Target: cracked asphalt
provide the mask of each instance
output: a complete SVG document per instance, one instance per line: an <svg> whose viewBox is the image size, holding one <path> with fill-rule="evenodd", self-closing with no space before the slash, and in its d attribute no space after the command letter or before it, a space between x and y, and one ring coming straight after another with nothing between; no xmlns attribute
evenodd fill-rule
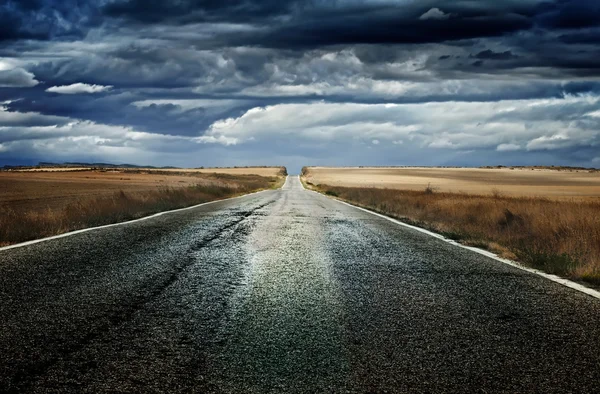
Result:
<svg viewBox="0 0 600 394"><path fill-rule="evenodd" d="M372 215L302 189L297 177L290 177L284 188L208 205L139 222L97 230L0 252L0 392L222 392L291 393L338 392L507 392L600 392L600 300Z"/></svg>

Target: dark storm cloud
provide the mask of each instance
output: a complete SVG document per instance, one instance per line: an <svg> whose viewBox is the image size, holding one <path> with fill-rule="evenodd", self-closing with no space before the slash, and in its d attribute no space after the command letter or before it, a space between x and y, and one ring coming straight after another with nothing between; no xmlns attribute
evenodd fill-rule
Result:
<svg viewBox="0 0 600 394"><path fill-rule="evenodd" d="M79 37L83 36L89 27L100 23L100 16L98 6L102 0L90 0L86 1L74 0L4 0L0 5L0 41L23 39L32 39L47 40L56 37L62 37L66 36Z"/></svg>
<svg viewBox="0 0 600 394"><path fill-rule="evenodd" d="M270 47L281 48L297 47L302 48L335 45L368 44L417 44L441 42L503 35L531 27L531 21L522 15L515 14L493 15L454 16L447 19L432 19L422 20L418 19L420 11L406 13L406 10L391 7L389 8L357 9L340 16L335 12L324 18L320 17L282 26L254 37L249 43ZM242 44L242 40L231 39L234 44Z"/></svg>
<svg viewBox="0 0 600 394"><path fill-rule="evenodd" d="M215 99L185 91L178 93L161 90L153 91L130 91L122 89L117 92L105 92L92 95L62 95L49 93L39 88L24 92L13 89L0 94L0 101L19 95L21 99L5 104L5 108L13 112L39 114L47 116L58 116L67 119L79 119L112 126L126 125L140 131L151 132L159 132L164 135L183 136L196 136L200 134L216 121L220 119L240 116L251 108L262 105L280 103L286 99L271 98L251 99L227 98Z"/></svg>
<svg viewBox="0 0 600 394"><path fill-rule="evenodd" d="M600 142L594 133L600 114L595 112L600 94L600 7L596 2L579 0L193 0L148 1L142 0L0 0L0 128L0 160L21 151L27 157L66 157L80 151L95 157L119 158L123 151L134 152L144 165L149 153L181 159L201 148L203 159L218 151L223 164L244 164L246 159L267 157L276 150L287 157L310 157L324 164L348 141L366 141L374 164L393 164L400 153L385 157L378 148L422 157L425 147L432 156L457 163L458 149L465 144L476 151L459 159L486 164L486 158L557 157L549 152L561 150L564 161L583 162L597 158L590 146ZM50 93L70 85L112 87L93 94L71 87L72 96ZM489 134L482 134L481 119L458 118L451 123L445 118L454 112L482 114ZM526 99L540 111L533 115L515 112ZM286 125L296 110L303 110L304 116ZM327 111L338 110L338 122L333 125ZM566 106L566 101L589 95L592 106L582 99ZM420 112L415 124L398 124ZM326 133L332 136L329 142L321 144L318 138ZM306 127L296 130L294 125L308 120ZM234 161L227 153L244 155ZM364 136L371 132L380 144ZM258 119L262 126L252 129ZM361 144L355 152L365 152ZM402 133L413 133L411 140Z"/></svg>
<svg viewBox="0 0 600 394"><path fill-rule="evenodd" d="M540 13L538 17L539 22L544 26L551 28L566 29L576 29L600 26L600 5L597 1L583 0L557 0L559 1L544 3L540 8Z"/></svg>
<svg viewBox="0 0 600 394"><path fill-rule="evenodd" d="M173 23L182 24L194 22L213 22L217 21L238 22L260 21L266 18L288 13L296 2L283 0L190 0L170 1L122 0L112 2L103 7L103 11L107 16L124 18L144 23Z"/></svg>
<svg viewBox="0 0 600 394"><path fill-rule="evenodd" d="M596 28L594 29L587 29L572 31L560 35L558 38L559 41L566 44L583 44L598 45L600 42L600 29Z"/></svg>
<svg viewBox="0 0 600 394"><path fill-rule="evenodd" d="M249 44L277 47L311 47L325 45L367 43L414 43L437 42L500 35L530 28L537 11L547 12L550 21L552 9L540 8L541 1L513 1L509 0L489 2L469 1L430 0L417 2L354 1L344 2L320 0L305 1L245 0L210 1L202 0L186 0L175 2L150 2L139 0L122 0L110 3L103 8L105 15L143 23L172 23L181 24L197 22L258 23L268 31L248 37L230 36L228 40L235 44ZM445 17L424 17L433 11L440 13Z"/></svg>
<svg viewBox="0 0 600 394"><path fill-rule="evenodd" d="M10 111L37 113L45 115L56 115L68 118L88 120L101 124L116 125L127 125L141 131L159 131L165 135L183 135L192 136L197 135L215 121L226 115L239 115L241 110L227 108L211 113L201 107L184 110L174 104L151 104L142 107L138 107L132 104L144 96L123 93L115 96L108 95L104 97L82 96L69 96L47 95L44 99L38 95L34 97L19 100L6 106Z"/></svg>
<svg viewBox="0 0 600 394"><path fill-rule="evenodd" d="M510 60L519 58L519 56L514 55L511 51L497 52L488 49L480 52L475 55L474 54L474 58L485 60Z"/></svg>
<svg viewBox="0 0 600 394"><path fill-rule="evenodd" d="M100 55L91 54L87 57L80 57L73 59L57 60L50 62L44 62L32 67L32 72L37 76L53 85L66 85L80 82L90 84L117 86L121 88L138 88L142 87L171 88L178 88L190 86L195 78L201 77L206 69L198 62L193 63L184 59L187 55L180 52L178 57L172 59L165 57L168 52L174 52L167 49L158 49L150 48L144 51L132 46L129 53L125 56L121 56L119 52L126 53L126 49ZM152 59L161 52L166 55L161 60Z"/></svg>
<svg viewBox="0 0 600 394"><path fill-rule="evenodd" d="M600 19L600 4L582 0L558 0L554 1L528 0L471 1L429 0L415 2L355 1L342 2L322 0L191 0L165 1L122 0L6 0L0 7L0 40L25 38L48 39L67 35L82 36L93 26L97 26L108 19L120 20L125 26L128 22L152 25L168 24L183 25L202 22L236 23L253 24L261 30L244 36L225 34L213 44L255 45L279 48L299 48L366 43L420 43L443 42L475 38L500 36L537 27L548 29L575 29L598 26ZM422 17L438 13L444 17Z"/></svg>
<svg viewBox="0 0 600 394"><path fill-rule="evenodd" d="M223 42L232 45L255 45L278 48L303 48L342 44L377 43L430 43L502 35L530 28L539 1L516 2L512 1L482 2L463 1L459 2L445 0L399 3L385 2L285 1L255 1L245 0L211 1L188 0L169 4L164 2L148 2L140 0L128 0L110 3L103 9L106 15L140 23L173 23L182 24L196 22L256 23L262 27L261 31L241 37L237 34L222 36ZM445 14L444 18L429 17L424 18L432 9Z"/></svg>
<svg viewBox="0 0 600 394"><path fill-rule="evenodd" d="M122 22L156 26L163 24L180 25L202 22L241 23L254 25L256 29L245 32L215 32L209 39L205 37L190 41L207 50L231 46L253 46L300 52L317 48L364 45L419 45L435 43L447 43L473 46L485 39L507 39L521 32L529 36L522 42L513 39L513 48L493 49L489 48L466 54L476 60L451 62L445 65L459 72L475 73L534 67L567 69L566 76L593 76L598 74L595 53L583 51L570 57L556 55L571 50L563 46L562 42L587 39L589 45L595 45L594 36L582 36L580 29L597 26L600 6L588 1L572 0L543 1L539 0L462 1L436 0L397 2L387 1L352 1L342 2L322 0L302 1L258 1L246 0L212 1L186 0L173 3L135 0L117 0L106 5L102 10L107 17L116 18ZM165 61L163 57L131 48L125 48L126 56L136 57L145 64L152 64L156 61ZM369 59L363 54L360 59L367 62L384 62L395 52L385 49L378 54L378 58ZM185 72L163 79L174 85L182 86L187 83ZM247 76L260 71L261 65L259 60L248 65ZM135 79L127 78L132 83L138 81L157 82L142 75ZM530 56L521 56L520 51L528 52ZM97 83L110 83L104 78ZM549 72L544 71L542 76L547 77ZM244 72L238 62L239 71Z"/></svg>

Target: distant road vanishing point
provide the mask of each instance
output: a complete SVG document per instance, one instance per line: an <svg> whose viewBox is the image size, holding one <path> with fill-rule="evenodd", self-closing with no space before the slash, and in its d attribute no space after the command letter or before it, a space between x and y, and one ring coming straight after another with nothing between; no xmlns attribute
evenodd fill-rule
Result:
<svg viewBox="0 0 600 394"><path fill-rule="evenodd" d="M297 177L289 177L284 188L213 203L137 222L95 230L0 252L0 392L299 392L600 392L600 300L349 206L303 189Z"/></svg>

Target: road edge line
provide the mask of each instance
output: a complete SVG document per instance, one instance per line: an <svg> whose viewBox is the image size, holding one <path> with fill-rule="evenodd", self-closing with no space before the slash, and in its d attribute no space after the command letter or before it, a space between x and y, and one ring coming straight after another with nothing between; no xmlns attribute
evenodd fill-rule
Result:
<svg viewBox="0 0 600 394"><path fill-rule="evenodd" d="M414 226L393 218L367 209L338 199L332 198L323 194L306 188L299 177L299 181L305 191L309 191L326 198L357 209L379 217L404 227L412 229L441 240L452 245L471 251L529 273L537 275L564 286L586 294L600 300L600 291L593 289L567 279L532 268L524 266L515 261L502 258L494 253L480 248L464 245L447 238L442 235L420 227Z"/></svg>
<svg viewBox="0 0 600 394"><path fill-rule="evenodd" d="M243 198L265 192L270 191L269 189L251 193L225 199L211 201L187 207L164 211L140 218L127 221L110 224L94 227L86 228L48 237L37 239L3 247L0 247L0 252L13 249L29 246L39 243L54 240L87 232L131 224L155 218L168 214L180 212L197 208L203 206L211 204ZM287 184L289 176L288 175L284 184L282 187L275 190L280 190Z"/></svg>

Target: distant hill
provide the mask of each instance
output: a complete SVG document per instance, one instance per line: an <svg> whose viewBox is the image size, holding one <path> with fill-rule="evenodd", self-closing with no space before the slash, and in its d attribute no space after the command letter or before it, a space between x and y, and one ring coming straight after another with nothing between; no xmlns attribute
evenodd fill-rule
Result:
<svg viewBox="0 0 600 394"><path fill-rule="evenodd" d="M24 164L16 165L4 165L0 170L25 170L46 169L50 170L55 169L71 169L75 170L80 169L139 169L164 170L189 170L194 168L185 168L173 166L159 166L124 164L117 164L97 162L93 163L83 162L66 162L62 163L44 162L40 162L36 165L28 165ZM194 169L231 169L254 168L281 168L282 174L287 175L287 171L285 167L275 166L233 166L231 167L197 167Z"/></svg>
<svg viewBox="0 0 600 394"><path fill-rule="evenodd" d="M54 163L52 162L39 162L36 166L20 165L6 165L2 168L6 169L45 168L83 168L81 167L90 168L137 168L160 169L180 169L179 167L167 166L163 167L149 166L142 166L130 164L97 163L75 162Z"/></svg>
<svg viewBox="0 0 600 394"><path fill-rule="evenodd" d="M511 166L497 165L495 166L483 166L478 168L487 169L530 169L532 170L539 169L561 171L599 171L599 168L589 167L562 166Z"/></svg>
<svg viewBox="0 0 600 394"><path fill-rule="evenodd" d="M72 162L58 163L40 162L37 166L44 167L81 167L120 168L147 168L174 169L178 169L178 167L168 166L164 167L148 166L143 166L131 164L122 164L100 163Z"/></svg>

